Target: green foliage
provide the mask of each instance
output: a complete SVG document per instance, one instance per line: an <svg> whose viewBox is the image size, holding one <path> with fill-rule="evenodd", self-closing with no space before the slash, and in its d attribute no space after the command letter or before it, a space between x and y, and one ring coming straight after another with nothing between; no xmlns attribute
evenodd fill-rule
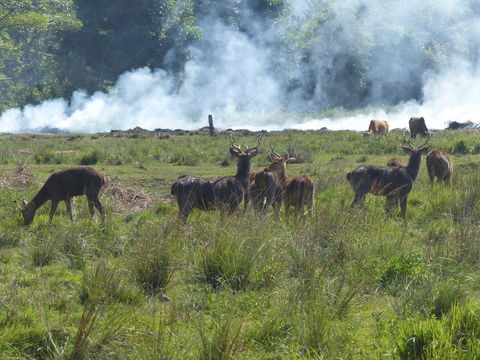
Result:
<svg viewBox="0 0 480 360"><path fill-rule="evenodd" d="M84 154L80 157L79 164L82 165L96 165L99 160L100 156L100 152L98 150L94 150Z"/></svg>
<svg viewBox="0 0 480 360"><path fill-rule="evenodd" d="M398 147L391 153L370 153L373 141L385 149L384 141L367 139L354 132L323 133L287 131L265 135L265 142L283 150L292 142L299 149L310 149L311 162L289 165L289 175L308 173L316 180L315 215L301 220L286 220L283 208L278 217L240 208L230 217L219 213L194 211L186 222L177 221L176 202L169 195L171 182L181 173L212 177L235 173L234 160L224 167L219 164L228 154L228 136L174 135L160 142L147 133L142 139L102 136L82 142L70 142L67 135L36 135L27 140L8 135L0 136L0 151L5 161L0 174L0 358L44 358L187 359L191 358L292 359L374 359L388 357L395 359L472 359L480 356L479 278L480 190L475 154L454 155L454 184L450 187L429 185L424 159L415 186L408 198L407 219L384 215L384 198L368 195L363 209L349 209L353 193L344 175L365 156L367 164L384 165L388 158L401 155L399 134L390 134L387 139ZM74 198L74 222L69 222L63 202L52 225L48 224L49 203L38 209L36 221L29 227L23 227L21 216L12 199L32 198L42 182L54 171L79 162L79 157L96 149L100 155L96 167L116 184L107 184L99 197L107 210L106 223L89 219L86 197ZM462 139L469 148L477 135L466 132L437 132L431 140L434 147L449 149ZM172 165L169 157L175 152L197 152L197 166ZM34 157L51 149L62 152L62 164L36 163ZM21 186L14 176L21 160L38 181ZM268 147L262 145L251 170L265 167ZM116 157L124 160L122 165L109 165ZM252 143L254 138L248 135L240 143ZM17 153L27 147L31 152Z"/></svg>

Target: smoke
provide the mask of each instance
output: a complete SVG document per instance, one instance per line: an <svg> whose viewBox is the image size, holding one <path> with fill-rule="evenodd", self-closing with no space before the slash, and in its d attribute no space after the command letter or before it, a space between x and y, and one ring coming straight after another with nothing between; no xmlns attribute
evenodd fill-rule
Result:
<svg viewBox="0 0 480 360"><path fill-rule="evenodd" d="M147 129L164 128L194 129L205 125L208 114L213 114L216 126L222 128L279 129L286 128L315 129L319 128L365 130L370 119L387 119L391 128L405 127L410 116L424 116L429 128L442 128L450 121L479 121L480 75L478 60L480 46L480 9L473 0L431 0L423 1L341 0L324 2L289 0L291 11L286 26L266 24L247 4L242 9L241 26L228 25L213 8L198 24L202 28L203 38L189 48L190 57L185 65L181 82L166 69L141 68L128 71L121 75L109 93L99 92L88 94L82 90L74 92L70 100L57 99L6 111L0 116L0 132L21 132L36 131L46 127L75 132L96 132L140 126ZM288 32L302 38L299 44L289 40ZM330 117L322 116L329 108L334 115Z"/></svg>

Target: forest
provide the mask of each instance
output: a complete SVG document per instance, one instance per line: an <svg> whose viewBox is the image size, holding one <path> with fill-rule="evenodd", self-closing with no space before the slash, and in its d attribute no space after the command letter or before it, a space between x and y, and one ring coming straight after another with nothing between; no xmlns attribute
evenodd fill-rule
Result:
<svg viewBox="0 0 480 360"><path fill-rule="evenodd" d="M233 91L234 105L238 111L252 110L252 99L268 95L265 101L253 104L265 108L272 107L294 112L320 112L334 108L356 109L371 106L395 106L409 100L422 102L426 80L451 68L460 61L475 73L478 56L477 20L480 7L477 1L428 1L419 5L410 0L399 4L374 0L341 2L333 0L311 1L265 0L179 0L100 1L84 0L7 0L0 3L0 110L38 104L47 99L62 98L70 101L74 92L80 89L89 95L98 91L111 92L119 76L127 71L146 67L152 70L161 69L169 78L168 93L178 93L191 74L189 65L192 61L206 75L195 78L197 93L202 91L198 83L225 82L211 90L225 93L242 81L248 82L246 99L238 99L245 91ZM236 35L248 43L249 47L230 50L239 53L246 52L252 63L237 64L237 57L230 61L228 50ZM246 73L243 79L237 79L224 75L235 70ZM194 117L199 113L192 110L187 115ZM268 81L273 83L271 92L267 85ZM251 81L257 77L261 85ZM191 94L183 92L182 98Z"/></svg>

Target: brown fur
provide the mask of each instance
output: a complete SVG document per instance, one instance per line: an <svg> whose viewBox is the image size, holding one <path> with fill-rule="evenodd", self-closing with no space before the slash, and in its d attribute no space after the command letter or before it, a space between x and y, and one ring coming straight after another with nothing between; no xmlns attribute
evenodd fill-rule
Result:
<svg viewBox="0 0 480 360"><path fill-rule="evenodd" d="M423 117L411 117L409 121L409 123L410 133L412 138L416 138L417 135L420 135L422 137L428 137L430 134L426 126L425 121Z"/></svg>
<svg viewBox="0 0 480 360"><path fill-rule="evenodd" d="M187 176L182 177L173 182L171 188L171 194L176 197L180 218L186 219L194 208L197 208L204 211L219 209L223 212L226 211L231 214L245 198L250 184L249 178L250 166L250 159L257 155L258 150L257 147L251 148L244 151L237 147L230 147L230 155L237 159L237 173L233 176L227 176L215 179Z"/></svg>
<svg viewBox="0 0 480 360"><path fill-rule="evenodd" d="M444 181L445 184L450 185L451 183L451 177L453 170L453 162L451 158L445 151L438 149L433 149L428 153L426 158L427 168L431 184L433 185L436 176L438 182Z"/></svg>
<svg viewBox="0 0 480 360"><path fill-rule="evenodd" d="M53 173L47 180L40 190L30 202L23 201L24 208L20 207L22 213L24 218L24 225L27 226L31 224L39 207L49 200L51 200L51 207L49 221L51 223L59 202L65 201L67 208L67 212L71 220L73 221L71 202L72 197L83 195L87 196L91 216L94 216L94 207L96 207L104 221L104 209L98 198L101 187L105 184L105 177L101 173L90 167L74 167Z"/></svg>
<svg viewBox="0 0 480 360"><path fill-rule="evenodd" d="M364 134L365 136L376 135L386 135L388 134L389 126L387 121L383 120L371 120L370 122L368 131Z"/></svg>
<svg viewBox="0 0 480 360"><path fill-rule="evenodd" d="M418 174L421 161L421 155L427 152L430 148L422 146L418 148L413 148L409 143L410 147L401 146L410 157L407 166L384 167L368 165L362 165L347 173L346 177L355 193L355 196L351 206L359 205L363 205L367 193L370 193L387 197L385 212L390 213L394 205L396 205L397 199L400 203L402 217L405 219L408 193L412 190L414 182Z"/></svg>
<svg viewBox="0 0 480 360"><path fill-rule="evenodd" d="M387 162L387 167L396 167L403 166L403 163L401 159L397 157L392 157L394 158L390 158Z"/></svg>
<svg viewBox="0 0 480 360"><path fill-rule="evenodd" d="M289 209L292 205L295 209L295 216L302 215L304 214L304 206L306 206L310 215L313 215L313 202L315 187L313 180L309 176L305 175L301 175L288 179L285 186L284 193L284 204L286 212L286 216L289 217Z"/></svg>

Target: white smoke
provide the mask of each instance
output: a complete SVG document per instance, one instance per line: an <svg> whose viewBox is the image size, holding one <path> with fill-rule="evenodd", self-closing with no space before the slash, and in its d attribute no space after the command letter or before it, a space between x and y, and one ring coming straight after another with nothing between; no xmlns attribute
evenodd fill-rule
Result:
<svg viewBox="0 0 480 360"><path fill-rule="evenodd" d="M190 49L190 59L186 64L182 82L179 86L173 76L165 70L144 68L128 71L120 76L110 93L98 92L91 95L81 90L74 92L70 101L59 99L48 100L39 105L9 110L0 115L0 131L13 133L33 131L48 127L74 132L98 132L140 126L147 129L164 128L196 129L205 125L208 114L213 114L216 126L222 128L240 128L276 130L285 128L316 129L320 128L366 130L370 119L384 119L390 121L390 128L405 127L410 116L424 116L429 128L443 128L450 121L480 121L480 75L475 62L470 57L472 44L477 44L480 37L480 20L468 5L468 0L413 1L387 2L380 0L336 0L328 3L332 17L317 31L318 46L314 46L309 63L291 63L292 77L296 77L302 89L308 81L315 85L311 97L307 99L287 90L285 82L274 68L279 62L279 53L253 36L248 36L232 26L210 19L204 29L204 39ZM339 111L331 118L300 115L291 109L304 109L306 113L319 112L334 99L342 106L342 101L352 96L347 87L336 89L336 71L345 49L353 50L360 56L373 56L372 66L365 75L369 83L368 99L372 105L360 113ZM382 105L384 99L412 92L409 86L423 65L418 55L401 42L407 39L417 49L431 48L445 58L437 71L421 73L422 101L407 100L399 103L393 108ZM309 10L320 5L308 0L289 0L294 15L292 21L308 21ZM362 51L374 52L377 43L390 50L384 54L363 54ZM444 43L453 45L446 49L435 48ZM264 29L253 23L251 29ZM437 41L446 38L452 41Z"/></svg>

